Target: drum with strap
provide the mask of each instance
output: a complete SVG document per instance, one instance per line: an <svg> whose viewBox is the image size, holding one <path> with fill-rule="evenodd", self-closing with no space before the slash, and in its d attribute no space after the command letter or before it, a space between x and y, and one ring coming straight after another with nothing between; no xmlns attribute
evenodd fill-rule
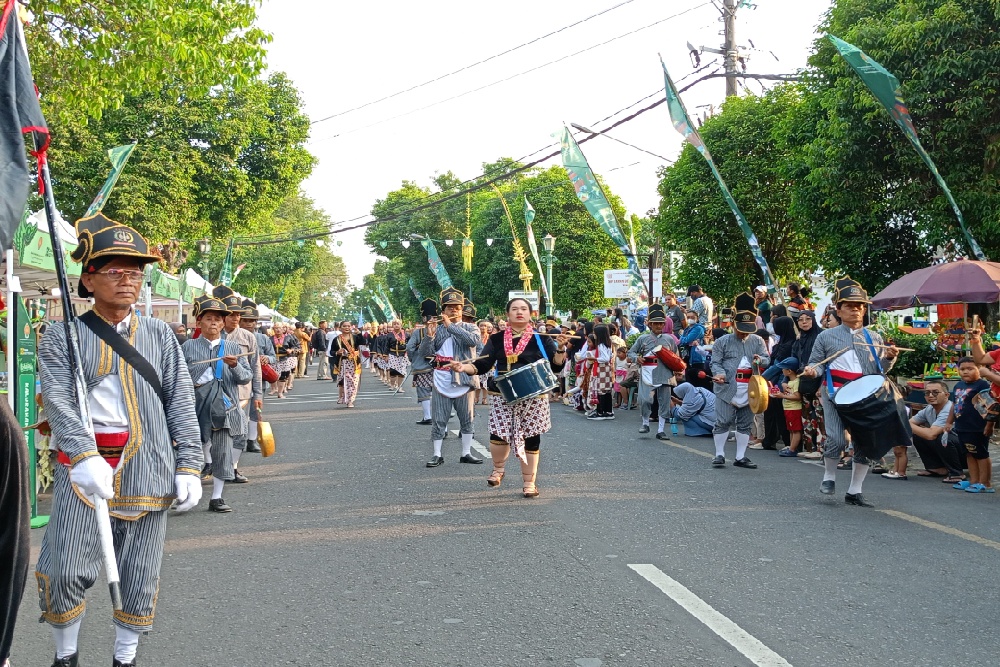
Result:
<svg viewBox="0 0 1000 667"><path fill-rule="evenodd" d="M541 359L496 377L495 382L497 388L506 403L515 404L547 393L558 387L558 381L551 369L547 360Z"/></svg>
<svg viewBox="0 0 1000 667"><path fill-rule="evenodd" d="M882 375L865 375L842 386L833 396L833 403L844 426L850 432L856 456L863 459L876 460L888 453L895 446L908 446L912 444L912 433L901 392L897 386Z"/></svg>
<svg viewBox="0 0 1000 667"><path fill-rule="evenodd" d="M650 353L657 358L670 370L676 373L686 371L686 364L680 356L661 345L657 345Z"/></svg>

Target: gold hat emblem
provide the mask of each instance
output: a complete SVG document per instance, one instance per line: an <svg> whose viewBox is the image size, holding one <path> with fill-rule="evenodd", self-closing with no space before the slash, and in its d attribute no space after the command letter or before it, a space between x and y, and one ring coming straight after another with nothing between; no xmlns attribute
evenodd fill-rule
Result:
<svg viewBox="0 0 1000 667"><path fill-rule="evenodd" d="M116 241L123 243L131 244L134 243L134 237L132 233L123 229L114 231L114 237Z"/></svg>

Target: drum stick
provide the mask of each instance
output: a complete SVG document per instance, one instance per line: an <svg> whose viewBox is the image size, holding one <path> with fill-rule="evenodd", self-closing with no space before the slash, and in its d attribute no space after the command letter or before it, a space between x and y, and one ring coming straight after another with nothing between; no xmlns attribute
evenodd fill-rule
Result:
<svg viewBox="0 0 1000 667"><path fill-rule="evenodd" d="M883 349L889 349L893 347L892 346L877 344L872 343L871 346L876 348ZM911 348L895 347L899 351L905 351L907 352L916 351L915 349ZM855 345L861 347L867 347L870 345L867 343L855 342Z"/></svg>
<svg viewBox="0 0 1000 667"><path fill-rule="evenodd" d="M814 365L807 366L806 368L813 369L819 365L823 365L835 359L846 352L848 351L845 349L837 352L818 362Z"/></svg>
<svg viewBox="0 0 1000 667"><path fill-rule="evenodd" d="M214 362L222 359L225 357L219 357L215 358L192 362L192 365ZM237 358L241 357L245 357L254 354L253 352L248 352L235 355L229 355ZM282 356L281 354L277 356Z"/></svg>

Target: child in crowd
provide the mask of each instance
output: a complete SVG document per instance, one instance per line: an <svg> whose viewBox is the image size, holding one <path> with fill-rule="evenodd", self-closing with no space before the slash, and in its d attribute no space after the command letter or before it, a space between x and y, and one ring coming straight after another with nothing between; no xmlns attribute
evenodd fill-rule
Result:
<svg viewBox="0 0 1000 667"><path fill-rule="evenodd" d="M956 483L953 488L972 493L995 493L992 484L992 467L988 451L989 437L992 432L992 424L988 423L976 408L974 400L981 391L990 390L990 383L981 378L979 368L973 357L963 357L958 361L961 381L954 386L954 399L945 427L946 432L955 431L961 444L965 447L968 462L969 476L968 480Z"/></svg>
<svg viewBox="0 0 1000 667"><path fill-rule="evenodd" d="M623 346L619 346L616 351L614 390L618 398L616 408L628 409L628 389L622 387L622 383L626 378L628 373L629 365L627 357L627 348Z"/></svg>
<svg viewBox="0 0 1000 667"><path fill-rule="evenodd" d="M797 457L801 441L803 428L802 412L803 406L802 397L799 391L798 360L792 356L779 362L784 379L783 387L779 385L778 391L772 393L773 397L782 399L784 417L790 440L788 446L779 451L779 457Z"/></svg>

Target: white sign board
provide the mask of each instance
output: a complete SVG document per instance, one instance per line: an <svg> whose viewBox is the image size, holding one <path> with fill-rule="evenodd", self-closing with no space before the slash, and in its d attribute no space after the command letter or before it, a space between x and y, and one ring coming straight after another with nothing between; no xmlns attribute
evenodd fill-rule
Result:
<svg viewBox="0 0 1000 667"><path fill-rule="evenodd" d="M539 291L508 291L508 299L520 298L528 301L531 306L532 311L538 311L540 302L539 297Z"/></svg>
<svg viewBox="0 0 1000 667"><path fill-rule="evenodd" d="M604 298L629 298L630 274L628 269L604 270ZM662 297L662 268L655 268L653 274L653 297ZM640 273L643 277L644 283L648 288L649 269L640 269Z"/></svg>

